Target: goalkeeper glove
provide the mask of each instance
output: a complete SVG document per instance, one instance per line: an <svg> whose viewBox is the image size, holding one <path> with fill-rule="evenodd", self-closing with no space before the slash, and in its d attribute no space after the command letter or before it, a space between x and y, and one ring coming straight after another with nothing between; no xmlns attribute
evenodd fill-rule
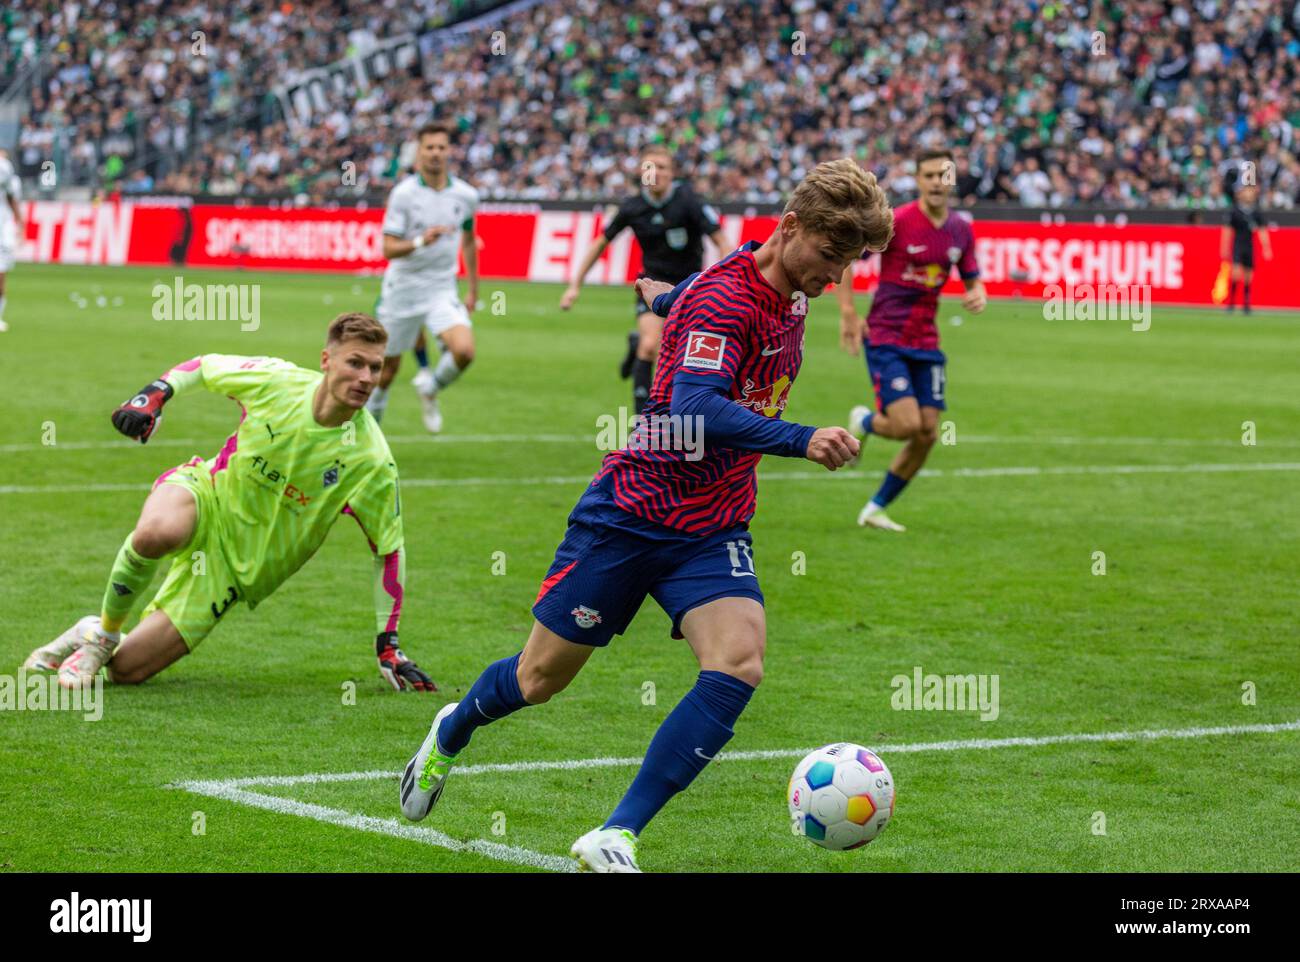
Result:
<svg viewBox="0 0 1300 962"><path fill-rule="evenodd" d="M377 636L376 647L380 671L386 681L395 689L399 691L405 690L407 686L416 691L437 692L438 688L432 679L412 661L407 658L398 646L397 632L382 632Z"/></svg>
<svg viewBox="0 0 1300 962"><path fill-rule="evenodd" d="M115 428L125 436L138 439L142 444L146 443L156 428L162 416L162 407L173 395L173 387L163 380L158 380L149 384L132 398L118 407L113 413L111 419Z"/></svg>

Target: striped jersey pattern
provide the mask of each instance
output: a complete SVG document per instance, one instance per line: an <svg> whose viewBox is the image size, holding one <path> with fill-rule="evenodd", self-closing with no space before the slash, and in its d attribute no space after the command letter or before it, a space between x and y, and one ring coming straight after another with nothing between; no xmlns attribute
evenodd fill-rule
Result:
<svg viewBox="0 0 1300 962"><path fill-rule="evenodd" d="M944 224L936 229L917 200L895 209L895 234L882 255L879 286L874 295L867 321L867 341L871 346L890 345L909 349L938 350L939 338L936 317L940 293L955 266L964 280L980 275L975 253L973 231L969 222L954 212L950 212Z"/></svg>
<svg viewBox="0 0 1300 962"><path fill-rule="evenodd" d="M709 445L706 431L702 458L688 448L691 426L669 417L672 392L676 379L715 379L732 401L765 417L780 417L803 356L804 306L776 291L760 274L752 253L761 245L752 241L705 270L675 302L664 326L657 369L643 419L630 435L627 446L606 456L593 482L610 479L614 504L634 515L680 531L705 535L749 523L756 506L756 467L762 454Z"/></svg>

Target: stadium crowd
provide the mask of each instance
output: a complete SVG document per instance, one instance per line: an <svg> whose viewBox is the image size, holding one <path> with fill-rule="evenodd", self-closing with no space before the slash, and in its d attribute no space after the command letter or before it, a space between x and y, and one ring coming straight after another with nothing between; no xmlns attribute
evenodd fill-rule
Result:
<svg viewBox="0 0 1300 962"><path fill-rule="evenodd" d="M21 79L24 66L40 64L39 74L29 80L29 108L18 137L17 156L23 176L34 176L43 161L58 155L60 180L66 183L119 182L126 190L152 191L165 176L197 191L230 186L221 174L238 169L236 192L272 185L245 156L202 166L214 154L195 142L197 131L237 137L240 127L273 122L275 85L317 65L329 64L372 46L381 38L424 29L443 2L424 0L353 2L342 0L272 3L261 0L225 0L218 17L206 0L89 0L63 3L46 0L10 0L0 20L0 78ZM173 169L191 150L197 153L188 168Z"/></svg>
<svg viewBox="0 0 1300 962"><path fill-rule="evenodd" d="M918 149L947 143L958 147L958 195L1035 206L1224 207L1229 185L1250 163L1266 208L1293 208L1300 199L1300 0L1007 0L732 0L575 0L522 4L484 30L433 43L421 76L394 73L377 85L338 95L307 124L290 123L276 111L272 88L388 36L424 30L446 12L437 0L271 3L232 0L228 28L221 31L203 0L59 3L18 0L5 15L7 53L48 51L54 59L33 94L18 146L23 173L32 174L62 130L72 141L65 176L115 182L127 191L302 195L317 201L384 192L407 166L414 128L431 116L457 125L464 172L488 198L567 199L617 197L635 185L634 152L649 141L666 136L699 192L716 201L775 203L817 162L846 153L858 157L900 195L910 192L910 158ZM191 56L192 34L207 30L205 56Z"/></svg>

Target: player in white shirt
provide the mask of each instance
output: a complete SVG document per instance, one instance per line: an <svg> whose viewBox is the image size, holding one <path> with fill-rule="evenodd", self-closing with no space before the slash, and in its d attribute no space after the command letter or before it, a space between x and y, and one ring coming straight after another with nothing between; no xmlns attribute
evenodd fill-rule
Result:
<svg viewBox="0 0 1300 962"><path fill-rule="evenodd" d="M470 316L478 297L478 268L473 219L480 199L473 186L449 173L448 164L451 144L449 128L432 122L418 130L415 173L403 179L390 193L383 223L383 252L388 262L375 315L389 334L384 365L378 384L366 406L377 421L382 418L387 403L389 388L399 368L402 353L412 349L422 328L442 342L443 354L430 372L423 372L413 381L421 400L425 426L435 434L442 428L437 394L457 379L474 358L475 347ZM460 301L456 278L459 253L465 258L468 286L465 302Z"/></svg>
<svg viewBox="0 0 1300 962"><path fill-rule="evenodd" d="M21 213L18 203L21 197L21 182L6 152L0 149L0 333L7 331L8 327L3 318L6 296L6 275L13 267L23 225Z"/></svg>

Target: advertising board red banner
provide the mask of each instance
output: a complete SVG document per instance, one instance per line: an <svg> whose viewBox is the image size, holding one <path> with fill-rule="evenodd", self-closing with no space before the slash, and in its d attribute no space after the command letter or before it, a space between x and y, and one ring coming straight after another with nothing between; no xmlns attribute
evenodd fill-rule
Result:
<svg viewBox="0 0 1300 962"><path fill-rule="evenodd" d="M25 206L25 241L19 248L19 261L97 265L166 265L183 249L185 267L373 273L383 271L381 210L195 205L188 208L126 201L84 202L29 201ZM989 296L1039 299L1110 286L1147 289L1152 302L1209 305L1222 301L1221 230L1219 226L975 221L977 257ZM564 283L600 236L611 210L541 211L529 205L485 205L476 219L480 274L485 278ZM1300 228L1271 229L1272 262L1264 260L1258 238L1252 299L1255 306L1300 308L1300 287L1291 283L1291 272L1300 261ZM609 246L587 277L587 284L622 284L634 279L640 270L640 251L627 230ZM776 217L723 215L722 230L730 245L771 235ZM865 292L875 288L880 262L874 256L855 265L854 289ZM962 285L953 275L943 291L958 293ZM706 261L719 255L706 243Z"/></svg>

